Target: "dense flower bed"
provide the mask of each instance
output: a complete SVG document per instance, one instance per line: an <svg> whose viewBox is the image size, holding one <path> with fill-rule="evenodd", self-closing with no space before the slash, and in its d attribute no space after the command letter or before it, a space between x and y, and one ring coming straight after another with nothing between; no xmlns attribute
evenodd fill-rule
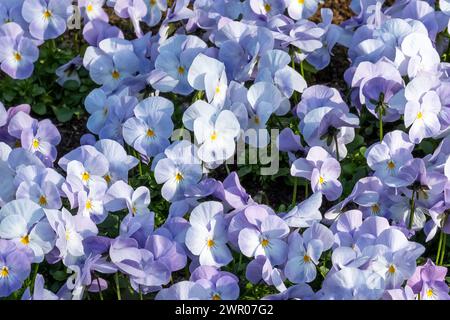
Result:
<svg viewBox="0 0 450 320"><path fill-rule="evenodd" d="M398 0L389 6L378 0L353 0L350 6L356 15L339 25L332 24L333 12L313 0L80 0L75 5L69 0L0 0L0 69L13 80L1 79L6 102L44 96L41 102L0 108L0 297L11 299L350 299L449 299L446 271L450 204L450 67L449 1ZM58 122L83 113L72 109L82 101L89 116L80 145L67 153L57 155L63 137L46 109L56 94L64 105L51 107ZM333 60L350 60L350 66L342 76L348 88L333 88L316 80ZM48 58L62 55L54 39L69 46L64 64L42 72ZM346 55L332 57L334 46L346 47ZM56 72L57 89L42 77ZM81 22L82 34L72 32Z"/></svg>

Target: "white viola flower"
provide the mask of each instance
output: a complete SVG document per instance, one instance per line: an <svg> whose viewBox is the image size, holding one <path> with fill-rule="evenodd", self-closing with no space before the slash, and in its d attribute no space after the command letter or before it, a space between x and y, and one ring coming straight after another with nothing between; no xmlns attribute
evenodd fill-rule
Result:
<svg viewBox="0 0 450 320"><path fill-rule="evenodd" d="M201 160L208 164L215 163L221 163L234 155L235 149L235 138L239 136L240 127L239 123L234 114L231 111L225 110L220 112L216 118L212 117L212 118L203 117L197 118L194 122L194 131L195 137L199 145L198 156Z"/></svg>

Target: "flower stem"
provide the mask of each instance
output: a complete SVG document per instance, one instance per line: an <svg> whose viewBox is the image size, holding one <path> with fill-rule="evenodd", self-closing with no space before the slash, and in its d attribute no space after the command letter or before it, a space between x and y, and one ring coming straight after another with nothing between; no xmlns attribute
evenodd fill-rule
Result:
<svg viewBox="0 0 450 320"><path fill-rule="evenodd" d="M383 128L382 109L383 108L379 107L378 115L379 121L379 132L380 142L384 141L383 140Z"/></svg>
<svg viewBox="0 0 450 320"><path fill-rule="evenodd" d="M446 234L442 232L443 233L442 248L441 255L439 263L439 265L442 265L444 261L445 254L446 248L446 242L447 234Z"/></svg>
<svg viewBox="0 0 450 320"><path fill-rule="evenodd" d="M307 180L306 179L304 183L305 189L305 199L309 197L309 181Z"/></svg>
<svg viewBox="0 0 450 320"><path fill-rule="evenodd" d="M415 202L416 192L414 189L412 195L410 202L410 216L408 229L410 229L411 230L413 226L415 210Z"/></svg>
<svg viewBox="0 0 450 320"><path fill-rule="evenodd" d="M39 267L39 263L36 263L34 267L33 274L32 278L31 276L30 288L30 292L33 293L34 293L34 287L35 281L38 271Z"/></svg>
<svg viewBox="0 0 450 320"><path fill-rule="evenodd" d="M229 174L230 176L230 170L228 165L225 161L225 168L228 176Z"/></svg>
<svg viewBox="0 0 450 320"><path fill-rule="evenodd" d="M294 179L293 193L292 198L292 206L295 206L297 202L297 195L298 183L298 179L296 176Z"/></svg>
<svg viewBox="0 0 450 320"><path fill-rule="evenodd" d="M338 143L337 132L334 136L335 145L336 151L336 157L337 161L340 161L339 150Z"/></svg>
<svg viewBox="0 0 450 320"><path fill-rule="evenodd" d="M102 292L99 278L97 277L96 279L98 287L100 300L102 300L103 302L104 298L103 300L103 296Z"/></svg>
<svg viewBox="0 0 450 320"><path fill-rule="evenodd" d="M437 251L435 264L438 265L439 265L441 251L442 245L443 233L441 229L440 234L438 245L438 247Z"/></svg>
<svg viewBox="0 0 450 320"><path fill-rule="evenodd" d="M121 300L121 295L120 291L119 278L118 273L115 273L114 277L115 281L116 288L117 300Z"/></svg>
<svg viewBox="0 0 450 320"><path fill-rule="evenodd" d="M140 300L144 300L143 297L142 291L140 287L140 284L139 286L139 294Z"/></svg>

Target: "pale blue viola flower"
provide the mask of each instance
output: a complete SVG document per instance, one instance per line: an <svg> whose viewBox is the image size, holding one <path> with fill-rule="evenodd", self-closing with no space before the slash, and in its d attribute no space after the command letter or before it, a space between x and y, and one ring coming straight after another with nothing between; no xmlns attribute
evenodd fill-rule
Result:
<svg viewBox="0 0 450 320"><path fill-rule="evenodd" d="M240 127L239 123L234 115L231 111L224 110L215 117L212 118L202 117L197 118L194 122L194 132L196 140L200 146L198 150L198 157L203 161L209 164L220 163L233 156L236 148L235 141L240 132Z"/></svg>
<svg viewBox="0 0 450 320"><path fill-rule="evenodd" d="M88 22L84 25L83 32L83 37L89 45L97 47L102 40L109 38L124 38L123 32L118 27L110 25L110 24L101 20L93 20Z"/></svg>
<svg viewBox="0 0 450 320"><path fill-rule="evenodd" d="M189 280L199 284L206 289L211 300L235 300L239 298L239 278L233 274L225 271L221 271L213 267L207 266L200 266L193 271Z"/></svg>
<svg viewBox="0 0 450 320"><path fill-rule="evenodd" d="M431 89L435 82L427 76L414 78L405 88L405 96L408 101L405 106L405 110L404 119L406 128L410 127L409 136L411 142L418 144L425 138L433 137L439 133L441 126L439 120L438 115L442 107L440 99L437 93Z"/></svg>
<svg viewBox="0 0 450 320"><path fill-rule="evenodd" d="M110 108L108 110L108 116L104 124L100 130L98 135L100 139L108 139L116 141L122 145L124 144L123 135L123 125L126 121L134 116L134 108L139 102L137 98L133 96L129 96L128 93L124 93L124 95L121 95L119 104L115 104Z"/></svg>
<svg viewBox="0 0 450 320"><path fill-rule="evenodd" d="M225 64L228 79L243 82L254 78L254 74L258 59L267 51L274 49L274 37L269 29L262 27L252 26L243 22L230 20L225 23L217 30L217 34L215 38L215 43L219 48L219 59Z"/></svg>
<svg viewBox="0 0 450 320"><path fill-rule="evenodd" d="M82 11L85 17L89 20L101 20L107 22L109 21L108 14L104 11L103 7L105 3L105 0L80 0L78 3L79 8L83 10Z"/></svg>
<svg viewBox="0 0 450 320"><path fill-rule="evenodd" d="M170 269L163 263L157 260L152 252L146 249L140 249L136 240L131 238L125 238L119 237L112 241L109 253L111 260L121 271L129 276L132 285L138 292L142 289L144 293L154 291L158 291L162 285L169 283L171 274Z"/></svg>
<svg viewBox="0 0 450 320"><path fill-rule="evenodd" d="M322 192L316 192L308 198L293 208L288 212L282 216L282 217L290 227L297 228L303 228L310 227L313 223L322 221L322 215L319 209L322 204Z"/></svg>
<svg viewBox="0 0 450 320"><path fill-rule="evenodd" d="M90 218L79 215L74 216L67 210L63 207L62 211L56 210L47 210L46 212L48 220L52 228L56 233L56 241L55 245L59 252L58 254L58 258L64 261L73 261L84 256L85 252L83 242L83 240L89 237L97 235L98 230L94 222Z"/></svg>
<svg viewBox="0 0 450 320"><path fill-rule="evenodd" d="M203 287L201 285L191 281L182 281L175 284L168 288L165 288L159 291L155 298L157 300L205 300L209 299L208 291Z"/></svg>
<svg viewBox="0 0 450 320"><path fill-rule="evenodd" d="M404 38L401 44L401 51L404 55L403 60L397 59L395 60L400 60L402 66L406 66L405 71L401 72L403 76L406 73L410 79L417 77L421 74L431 73L431 74L436 72L440 61L439 55L427 34L413 32Z"/></svg>
<svg viewBox="0 0 450 320"><path fill-rule="evenodd" d="M139 70L139 60L134 51L133 44L129 41L118 38L111 38L100 41L98 49L97 47L88 47L85 54L83 62L84 65L89 71L91 79L96 83L103 86L101 87L106 91L111 91L115 89L126 79L135 75Z"/></svg>
<svg viewBox="0 0 450 320"><path fill-rule="evenodd" d="M149 207L151 200L150 192L147 187L143 186L139 187L135 190L129 185L122 181L117 181L109 188L106 194L104 199L105 207L108 211L116 212L124 209L128 209L128 213L134 216L137 215L146 215L150 213Z"/></svg>
<svg viewBox="0 0 450 320"><path fill-rule="evenodd" d="M0 24L8 23L10 22L14 22L20 25L24 31L28 31L28 23L24 19L22 15L22 7L25 0L5 0L0 3Z"/></svg>
<svg viewBox="0 0 450 320"><path fill-rule="evenodd" d="M171 117L174 111L174 104L169 100L162 97L151 97L142 101L135 107L134 112L135 116L124 123L123 128L123 133L124 139L128 145L132 146L137 151L149 157L155 156L163 151L169 144L169 139L173 130L173 123Z"/></svg>
<svg viewBox="0 0 450 320"><path fill-rule="evenodd" d="M317 294L319 299L328 300L328 299L339 300L367 300L369 299L374 300L382 298L385 288L383 278L374 272L369 270L362 270L350 267L328 275L323 282L321 290Z"/></svg>
<svg viewBox="0 0 450 320"><path fill-rule="evenodd" d="M60 86L64 87L65 84L69 82L75 83L79 86L81 85L81 81L78 72L82 65L82 58L79 56L77 56L71 60L57 69L56 69L55 73L58 77L57 82Z"/></svg>
<svg viewBox="0 0 450 320"><path fill-rule="evenodd" d="M146 23L151 27L157 25L160 21L162 17L163 11L164 13L167 9L167 1L165 0L150 0L145 2L145 3L147 7L147 12L146 16L144 16L142 20Z"/></svg>
<svg viewBox="0 0 450 320"><path fill-rule="evenodd" d="M280 14L283 14L286 8L286 5L284 0L250 0L249 3L251 9L254 13L267 19Z"/></svg>
<svg viewBox="0 0 450 320"><path fill-rule="evenodd" d="M61 175L54 170L49 168L44 169L39 166L34 165L30 166L24 166L18 169L16 173L15 182L17 184L16 199L29 199L46 209L60 209L62 205L61 196L61 189L64 179Z"/></svg>
<svg viewBox="0 0 450 320"><path fill-rule="evenodd" d="M156 234L156 230L154 230L155 224L155 213L150 211L146 213L145 208L138 208L138 210L141 210L141 213L136 215L129 213L124 217L120 224L120 237L131 238L135 239L138 243L140 247L144 247L147 240L148 236L154 233ZM184 242L185 231L182 235ZM168 237L167 233L161 234Z"/></svg>
<svg viewBox="0 0 450 320"><path fill-rule="evenodd" d="M34 62L36 62L39 56L39 51L35 43L30 39L24 36L24 32L21 27L21 26L12 22L0 26L0 41L2 41L3 45L0 49L0 57L1 69L10 76L15 79L25 79L30 77L34 69Z"/></svg>
<svg viewBox="0 0 450 320"><path fill-rule="evenodd" d="M187 79L190 85L197 90L205 90L207 101L213 105L223 106L226 96L228 84L227 77L225 70L225 65L220 61L203 54L198 54L193 61L188 72Z"/></svg>
<svg viewBox="0 0 450 320"><path fill-rule="evenodd" d="M27 288L24 293L21 299L22 300L35 300L39 301L46 300L59 300L59 297L56 295L51 291L47 289L45 289L45 281L44 277L40 274L37 274L34 283L33 294L31 294L30 289L31 288Z"/></svg>
<svg viewBox="0 0 450 320"><path fill-rule="evenodd" d="M330 64L333 49L336 44L344 37L343 34L344 32L341 27L332 23L333 15L333 11L328 8L321 8L320 12L322 18L322 22L317 25L324 29L325 33L322 37L323 46L307 55L306 60L317 70L322 70Z"/></svg>
<svg viewBox="0 0 450 320"><path fill-rule="evenodd" d="M190 9L188 7L190 0L179 0L175 2L174 2L171 7L167 10L166 17L161 25L164 26L172 22L180 21L181 20L188 19L194 16L194 12Z"/></svg>
<svg viewBox="0 0 450 320"><path fill-rule="evenodd" d="M107 120L111 109L120 104L120 95L108 95L103 89L97 88L90 92L86 98L84 103L87 111L92 115L88 118L87 127L91 132L98 135L100 131L104 126Z"/></svg>
<svg viewBox="0 0 450 320"><path fill-rule="evenodd" d="M384 278L385 284L387 289L399 288L403 283L413 275L416 269L416 259L426 250L423 246L417 243L408 241L406 237L400 230L390 228L380 233L375 242L374 246L365 247L362 255L371 255L369 268L379 274Z"/></svg>
<svg viewBox="0 0 450 320"><path fill-rule="evenodd" d="M33 262L38 263L42 262L45 254L49 253L53 248L55 244L55 234L46 218L46 214L42 208L37 204L27 199L13 200L0 209L0 237L3 239L14 240L18 246L25 246L31 249L34 253Z"/></svg>
<svg viewBox="0 0 450 320"><path fill-rule="evenodd" d="M246 140L251 146L258 147L264 147L269 143L270 137L266 126L270 116L274 113L278 113L283 100L280 92L275 85L269 82L257 82L250 87L247 94L248 103L250 104L249 113L250 119L248 123L246 134Z"/></svg>
<svg viewBox="0 0 450 320"><path fill-rule="evenodd" d="M66 182L71 186L73 191L78 192L84 190L85 187L90 188L94 184L106 184L104 177L108 171L108 162L105 157L103 155L89 158L83 163L77 160L70 161L67 166L67 177Z"/></svg>
<svg viewBox="0 0 450 320"><path fill-rule="evenodd" d="M66 31L67 26L66 22L73 12L72 2L69 0L25 0L22 9L23 18L30 24L29 28L31 35L37 39L42 40L53 39L58 37Z"/></svg>
<svg viewBox="0 0 450 320"><path fill-rule="evenodd" d="M95 183L90 186L88 190L83 190L78 193L78 215L88 217L97 224L99 224L105 220L109 213L105 210L103 201L107 188L106 183Z"/></svg>
<svg viewBox="0 0 450 320"><path fill-rule="evenodd" d="M105 181L110 185L115 182L120 180L124 181L128 181L128 174L130 170L137 166L140 161L136 158L127 154L127 153L123 146L117 142L113 140L107 139L102 139L95 143L95 148L103 154L109 162L108 171L104 177Z"/></svg>
<svg viewBox="0 0 450 320"><path fill-rule="evenodd" d="M306 82L298 72L289 66L291 62L291 57L286 52L279 50L269 50L260 59L258 67L258 75L255 80L256 82L263 81L273 82L283 94L286 98L290 98L295 91L302 93L307 86Z"/></svg>
<svg viewBox="0 0 450 320"><path fill-rule="evenodd" d="M408 137L403 131L395 130L385 135L382 142L372 145L366 152L367 163L371 169L375 171L375 175L385 184L389 186L396 187L405 183L405 177L401 174L400 169L412 159L412 151L414 147L414 144L410 142Z"/></svg>
<svg viewBox="0 0 450 320"><path fill-rule="evenodd" d="M147 8L144 0L116 0L114 6L114 11L120 18L129 19L134 27L135 33L137 37L142 37L143 33L140 24L143 18L147 13Z"/></svg>
<svg viewBox="0 0 450 320"><path fill-rule="evenodd" d="M334 158L324 149L320 147L311 147L306 158L300 158L295 161L294 162L291 167L291 175L299 177L302 177L311 181L311 185L313 192L322 192L329 201L334 201L342 194L342 186L338 179L341 172L341 168L339 162Z"/></svg>
<svg viewBox="0 0 450 320"><path fill-rule="evenodd" d="M199 204L192 212L189 220L191 227L187 230L185 243L187 247L194 255L199 256L200 265L203 265L219 267L227 265L232 260L232 256L227 244L227 235L226 230L227 226L223 214L223 207L220 202L210 201Z"/></svg>
<svg viewBox="0 0 450 320"><path fill-rule="evenodd" d="M31 271L31 258L27 250L19 247L12 241L0 239L0 297L7 297L17 290L21 288L24 281L29 275Z"/></svg>
<svg viewBox="0 0 450 320"><path fill-rule="evenodd" d="M287 10L290 17L295 20L306 19L312 16L317 10L319 2L318 0L290 0L289 3Z"/></svg>
<svg viewBox="0 0 450 320"><path fill-rule="evenodd" d="M154 171L156 182L160 184L164 184L161 190L161 194L167 201L176 201L184 198L187 190L197 184L200 180L202 176L202 171L201 162L197 157L197 148L189 142L184 140L176 142L164 150L165 158L159 160L157 163Z"/></svg>
<svg viewBox="0 0 450 320"><path fill-rule="evenodd" d="M287 244L284 239L289 235L289 228L286 222L276 215L267 215L265 211L254 206L254 210L245 210L245 215L250 224L249 226L243 228L239 233L238 240L239 248L244 255L248 257L256 257L260 255L266 256L272 266L281 265L286 261L288 249Z"/></svg>
<svg viewBox="0 0 450 320"><path fill-rule="evenodd" d="M188 82L188 72L195 57L207 49L206 43L197 36L189 35L175 35L162 42L158 49L159 53L155 61L155 70L151 72L150 76L148 80L154 89L164 92L168 92L172 91L177 94L186 95L190 94L194 90Z"/></svg>
<svg viewBox="0 0 450 320"><path fill-rule="evenodd" d="M324 251L330 249L334 241L332 232L324 226L318 223L316 223L306 230L303 234L303 236L296 232L291 234L288 241L289 248L288 253L288 257L284 271L287 278L294 283L308 283L313 281L316 277L317 273L316 266L319 262L320 257ZM310 230L315 228L315 231Z"/></svg>
<svg viewBox="0 0 450 320"><path fill-rule="evenodd" d="M61 138L60 133L54 124L50 120L46 119L39 121L34 119L24 112L21 111L12 118L8 126L8 131L10 135L19 139L23 148L37 155L37 157L43 161L47 166L51 166L56 158L57 154L56 145L60 144Z"/></svg>

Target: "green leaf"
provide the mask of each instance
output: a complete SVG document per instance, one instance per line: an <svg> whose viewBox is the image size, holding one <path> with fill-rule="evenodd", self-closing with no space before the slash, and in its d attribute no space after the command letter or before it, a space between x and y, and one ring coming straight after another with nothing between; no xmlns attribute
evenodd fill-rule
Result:
<svg viewBox="0 0 450 320"><path fill-rule="evenodd" d="M68 90L73 91L77 90L80 86L80 83L74 80L69 80L64 83L63 88Z"/></svg>
<svg viewBox="0 0 450 320"><path fill-rule="evenodd" d="M45 115L47 111L46 105L43 103L35 103L37 104L33 104L32 107L33 112L34 112L39 115Z"/></svg>
<svg viewBox="0 0 450 320"><path fill-rule="evenodd" d="M43 88L39 86L35 85L32 89L31 94L33 97L39 96L45 93L46 90Z"/></svg>
<svg viewBox="0 0 450 320"><path fill-rule="evenodd" d="M58 121L62 122L66 122L70 120L72 118L74 111L66 107L58 107L52 106L53 112L54 112L56 116Z"/></svg>
<svg viewBox="0 0 450 320"><path fill-rule="evenodd" d="M63 281L67 279L68 278L68 274L64 271L60 270L56 271L51 273L51 274L54 279L58 281Z"/></svg>

